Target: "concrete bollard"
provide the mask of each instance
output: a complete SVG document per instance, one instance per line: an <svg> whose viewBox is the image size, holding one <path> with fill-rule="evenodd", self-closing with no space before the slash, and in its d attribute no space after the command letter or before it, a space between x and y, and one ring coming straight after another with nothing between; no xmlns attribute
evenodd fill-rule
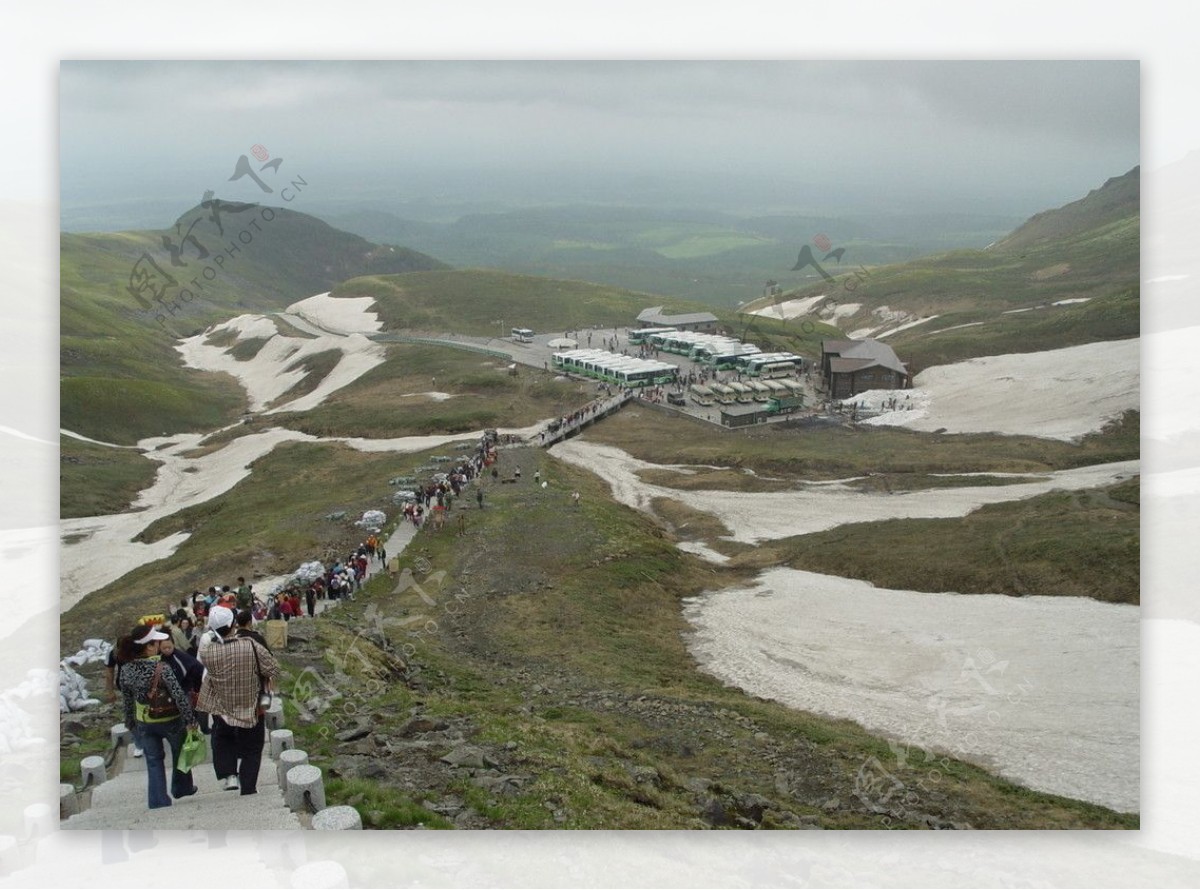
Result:
<svg viewBox="0 0 1200 890"><path fill-rule="evenodd" d="M322 771L317 767L307 764L290 768L286 776L285 804L295 812L307 811L310 801L312 810L319 811L325 808L325 798L323 786Z"/></svg>
<svg viewBox="0 0 1200 890"><path fill-rule="evenodd" d="M283 703L281 699L276 696L272 698L271 704L268 708L264 715L264 722L268 732L284 728L284 722Z"/></svg>
<svg viewBox="0 0 1200 890"><path fill-rule="evenodd" d="M104 757L96 755L92 755L81 759L81 771L83 784L85 788L103 783L107 778Z"/></svg>
<svg viewBox="0 0 1200 890"><path fill-rule="evenodd" d="M295 766L308 765L309 761L307 753L301 750L292 748L281 752L277 761L277 768L278 782L281 792L286 792L287 786L287 772Z"/></svg>
<svg viewBox="0 0 1200 890"><path fill-rule="evenodd" d="M312 830L363 830L363 823L359 813L353 806L336 806L323 809L312 817Z"/></svg>
<svg viewBox="0 0 1200 890"><path fill-rule="evenodd" d="M59 817L61 821L69 818L79 812L79 802L78 797L73 786L69 784L60 784L60 806Z"/></svg>
<svg viewBox="0 0 1200 890"><path fill-rule="evenodd" d="M20 852L16 838L10 835L0 835L0 875L10 875L20 868Z"/></svg>
<svg viewBox="0 0 1200 890"><path fill-rule="evenodd" d="M27 806L24 810L24 825L26 838L31 840L47 835L54 827L52 811L48 804L38 803Z"/></svg>
<svg viewBox="0 0 1200 890"><path fill-rule="evenodd" d="M323 860L307 863L297 868L291 875L290 886L296 890L337 890L337 888L346 888L350 886L346 870L340 863L333 860Z"/></svg>
<svg viewBox="0 0 1200 890"><path fill-rule="evenodd" d="M111 742L114 748L123 745L131 745L133 742L133 731L126 727L124 723L119 723L112 726L110 731Z"/></svg>
<svg viewBox="0 0 1200 890"><path fill-rule="evenodd" d="M293 731L286 729L278 729L270 731L270 742L271 758L278 759L283 752L294 747L294 740Z"/></svg>

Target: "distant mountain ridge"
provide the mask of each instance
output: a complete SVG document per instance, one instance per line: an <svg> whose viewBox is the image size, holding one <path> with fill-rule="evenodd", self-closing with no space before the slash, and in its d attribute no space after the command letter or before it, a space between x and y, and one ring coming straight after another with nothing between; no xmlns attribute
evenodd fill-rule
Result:
<svg viewBox="0 0 1200 890"><path fill-rule="evenodd" d="M1036 214L1006 237L996 242L991 248L997 250L1015 250L1045 243L1051 240L1093 230L1140 214L1140 165L1122 175L1110 178L1100 188L1092 190L1084 197L1061 207Z"/></svg>
<svg viewBox="0 0 1200 890"><path fill-rule="evenodd" d="M185 370L174 348L175 338L202 331L209 324L244 312L273 312L355 276L448 269L445 263L405 247L375 244L359 236L337 230L314 217L285 208L223 202L218 207L198 205L183 213L172 228L118 233L60 235L60 420L64 428L96 438L128 444L143 436L184 429L213 428L237 417L245 397L229 379Z"/></svg>

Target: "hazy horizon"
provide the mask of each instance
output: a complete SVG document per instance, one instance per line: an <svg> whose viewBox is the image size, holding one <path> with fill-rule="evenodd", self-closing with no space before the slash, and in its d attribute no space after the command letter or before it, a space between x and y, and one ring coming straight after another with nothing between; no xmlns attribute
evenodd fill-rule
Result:
<svg viewBox="0 0 1200 890"><path fill-rule="evenodd" d="M60 70L61 219L68 230L165 226L210 190L230 200L273 200L246 175L230 183L238 158L259 145L278 166L262 173L263 183L304 177L308 212L367 209L435 216L523 207L581 204L698 209L740 214L799 213L842 215L949 212L1022 218L1079 198L1139 164L1139 66L1136 61L1086 62L105 62L63 61Z"/></svg>

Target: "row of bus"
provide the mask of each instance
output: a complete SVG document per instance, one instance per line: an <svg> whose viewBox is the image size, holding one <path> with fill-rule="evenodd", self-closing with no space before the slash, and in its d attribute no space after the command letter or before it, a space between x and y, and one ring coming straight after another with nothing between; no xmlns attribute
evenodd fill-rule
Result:
<svg viewBox="0 0 1200 890"><path fill-rule="evenodd" d="M553 361L556 369L624 386L638 387L672 384L678 376L678 367L661 361L635 358L597 349L577 349L553 354Z"/></svg>
<svg viewBox="0 0 1200 890"><path fill-rule="evenodd" d="M648 328L629 332L629 342L634 345L645 344L662 351L678 354L719 369L738 369L752 377L775 378L791 376L803 369L803 357L789 352L764 353L756 346L730 337L691 331L657 328Z"/></svg>
<svg viewBox="0 0 1200 890"><path fill-rule="evenodd" d="M714 404L725 404L763 402L803 395L803 387L798 381L765 379L742 382L714 383L705 385L695 384L688 389L691 400L702 406L710 406Z"/></svg>

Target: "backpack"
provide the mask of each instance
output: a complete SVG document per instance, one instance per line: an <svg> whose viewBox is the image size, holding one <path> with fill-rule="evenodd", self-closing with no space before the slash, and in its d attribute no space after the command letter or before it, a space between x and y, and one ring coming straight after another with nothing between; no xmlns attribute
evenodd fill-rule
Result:
<svg viewBox="0 0 1200 890"><path fill-rule="evenodd" d="M150 689L147 698L145 713L148 720L152 722L165 722L176 718L180 716L179 708L167 687L159 682L164 664L160 661L156 666Z"/></svg>

